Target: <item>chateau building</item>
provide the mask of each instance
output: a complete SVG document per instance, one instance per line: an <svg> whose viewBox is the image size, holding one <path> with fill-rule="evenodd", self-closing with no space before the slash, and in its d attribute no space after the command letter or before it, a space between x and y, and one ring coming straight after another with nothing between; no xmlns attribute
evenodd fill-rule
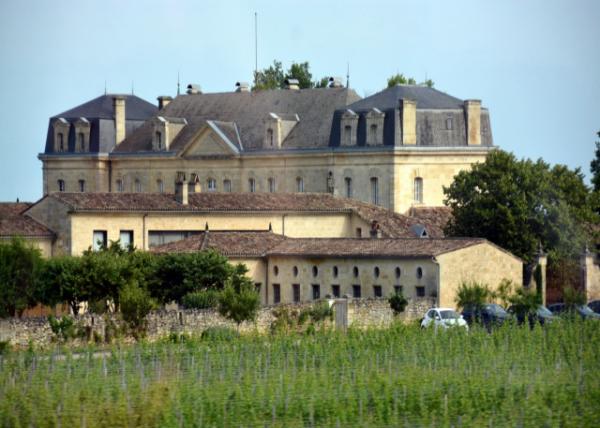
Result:
<svg viewBox="0 0 600 428"><path fill-rule="evenodd" d="M443 205L443 186L449 185L458 172L484 160L487 153L494 148L488 112L478 100L461 100L432 88L400 84L363 99L351 89L340 87L300 90L291 82L288 89L249 92L247 85L239 84L234 92L202 94L195 85L189 85L188 94L175 97L159 97L158 108L134 96L105 95L50 119L45 150L39 157L43 161L44 195L56 192L143 193L173 193L178 176L185 177L191 192L329 193L366 202L401 213L408 213L412 207Z"/></svg>

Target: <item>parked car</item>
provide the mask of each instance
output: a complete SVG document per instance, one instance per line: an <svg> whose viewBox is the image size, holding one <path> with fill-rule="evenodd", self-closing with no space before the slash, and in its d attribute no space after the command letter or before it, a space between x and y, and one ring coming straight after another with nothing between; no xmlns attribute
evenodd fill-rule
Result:
<svg viewBox="0 0 600 428"><path fill-rule="evenodd" d="M460 327L468 330L468 326L464 318L452 309L450 308L430 308L425 315L421 323L421 327L424 328L432 326L446 329L452 327Z"/></svg>
<svg viewBox="0 0 600 428"><path fill-rule="evenodd" d="M590 302L586 305L596 313L600 314L600 300L595 300Z"/></svg>
<svg viewBox="0 0 600 428"><path fill-rule="evenodd" d="M500 305L493 303L485 304L479 308L474 306L468 306L463 309L462 315L468 324L471 325L476 322L482 324L489 330L493 326L499 326L513 318L512 316L503 309Z"/></svg>
<svg viewBox="0 0 600 428"><path fill-rule="evenodd" d="M557 315L564 316L570 316L577 315L586 320L589 319L593 319L600 320L600 314L595 313L591 308L586 305L578 305L570 306L563 303L556 303L547 307L553 313Z"/></svg>
<svg viewBox="0 0 600 428"><path fill-rule="evenodd" d="M542 325L549 323L557 319L557 315L553 314L549 309L542 305L539 305L535 311L529 314L524 310L514 305L509 308L507 312L515 317L519 326L525 322L526 318L532 328L535 323L539 323Z"/></svg>

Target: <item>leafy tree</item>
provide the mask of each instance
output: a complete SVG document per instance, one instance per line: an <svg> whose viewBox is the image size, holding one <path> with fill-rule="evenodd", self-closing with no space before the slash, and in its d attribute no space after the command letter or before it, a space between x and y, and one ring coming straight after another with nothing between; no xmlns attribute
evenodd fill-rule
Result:
<svg viewBox="0 0 600 428"><path fill-rule="evenodd" d="M427 79L421 84L430 88L433 88L434 86L434 81L431 79Z"/></svg>
<svg viewBox="0 0 600 428"><path fill-rule="evenodd" d="M482 284L475 282L464 282L459 285L455 300L458 308L473 307L478 313L485 304L492 300L494 295L487 284Z"/></svg>
<svg viewBox="0 0 600 428"><path fill-rule="evenodd" d="M89 301L93 293L89 286L91 285L85 279L85 273L81 257L62 256L49 259L45 262L43 267L39 276L39 294L41 303L51 306L61 303L68 303L73 313L77 316L81 302Z"/></svg>
<svg viewBox="0 0 600 428"><path fill-rule="evenodd" d="M567 286L563 288L563 301L567 307L573 308L574 306L583 305L586 303L586 298L585 294L581 291L573 287Z"/></svg>
<svg viewBox="0 0 600 428"><path fill-rule="evenodd" d="M113 242L108 248L104 248L98 251L86 250L81 257L83 277L83 288L89 291L89 299L96 301L103 301L110 300L115 303L115 307L119 307L119 294L121 290L127 283L131 281L131 273L129 270L129 253L121 248L117 243Z"/></svg>
<svg viewBox="0 0 600 428"><path fill-rule="evenodd" d="M578 255L585 243L586 235L581 223L587 219L593 219L594 215L590 209L582 176L579 170L572 171L562 165L551 168L544 161L517 160L513 154L498 150L489 154L484 163L474 165L471 170L460 172L449 187L444 188L446 206L452 207L453 217L445 228L448 236L469 236L484 237L529 262L533 262L540 243L548 252L551 260Z"/></svg>
<svg viewBox="0 0 600 428"><path fill-rule="evenodd" d="M387 80L387 86L388 88L401 84L405 85L407 84L411 85L415 85L417 81L413 78L408 78L404 76L404 75L400 73L396 73L395 75L390 76Z"/></svg>
<svg viewBox="0 0 600 428"><path fill-rule="evenodd" d="M408 302L401 292L397 293L394 293L389 299L390 306L394 313L394 315L398 315L402 313L405 309L408 304Z"/></svg>
<svg viewBox="0 0 600 428"><path fill-rule="evenodd" d="M590 166L592 175L591 181L595 191L600 193L600 140L595 143L596 147L595 154L595 158L591 162ZM599 138L600 136L600 131L596 133Z"/></svg>
<svg viewBox="0 0 600 428"><path fill-rule="evenodd" d="M292 63L285 76L285 79L297 79L299 82L299 87L302 89L310 88L314 87L314 83L312 81L312 75L309 69L309 65L308 61L303 63Z"/></svg>
<svg viewBox="0 0 600 428"><path fill-rule="evenodd" d="M250 321L255 319L260 305L260 299L251 280L246 275L247 269L244 265L238 264L232 277L228 280L226 285L219 298L219 303L218 310L221 315L235 322L238 326L244 321Z"/></svg>
<svg viewBox="0 0 600 428"><path fill-rule="evenodd" d="M127 324L136 338L144 335L146 328L146 317L156 306L156 302L151 297L148 291L134 282L130 282L123 287L119 292L120 296L120 310L122 318Z"/></svg>
<svg viewBox="0 0 600 428"><path fill-rule="evenodd" d="M327 88L329 84L329 77L323 77L319 80L314 82L314 87L317 88Z"/></svg>
<svg viewBox="0 0 600 428"><path fill-rule="evenodd" d="M20 316L26 308L35 306L38 300L37 285L37 274L43 262L40 250L28 244L22 238L14 238L6 243L0 243L0 317L9 317Z"/></svg>
<svg viewBox="0 0 600 428"><path fill-rule="evenodd" d="M515 293L508 297L508 302L514 307L514 312L520 316L525 317L535 314L538 308L542 303L541 295L535 291L521 287L516 290Z"/></svg>
<svg viewBox="0 0 600 428"><path fill-rule="evenodd" d="M252 89L255 90L261 90L278 89L282 87L285 77L282 66L282 63L278 61L274 61L272 65L265 69L255 72L255 84Z"/></svg>

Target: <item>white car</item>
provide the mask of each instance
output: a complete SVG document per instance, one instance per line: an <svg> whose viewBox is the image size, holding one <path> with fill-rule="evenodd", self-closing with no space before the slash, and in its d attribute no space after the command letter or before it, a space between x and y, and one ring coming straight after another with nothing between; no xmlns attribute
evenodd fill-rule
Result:
<svg viewBox="0 0 600 428"><path fill-rule="evenodd" d="M446 329L450 327L460 327L468 330L468 326L467 323L460 314L450 308L430 308L425 315L421 323L422 328L433 326L437 329L438 327Z"/></svg>

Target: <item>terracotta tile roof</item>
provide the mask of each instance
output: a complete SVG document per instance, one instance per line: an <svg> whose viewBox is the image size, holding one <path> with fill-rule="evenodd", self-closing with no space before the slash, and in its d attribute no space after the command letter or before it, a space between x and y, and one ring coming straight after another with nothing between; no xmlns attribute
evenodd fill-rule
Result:
<svg viewBox="0 0 600 428"><path fill-rule="evenodd" d="M451 208L443 206L437 207L412 207L409 212L410 216L426 222L440 231L443 237L443 230L452 217L452 212Z"/></svg>
<svg viewBox="0 0 600 428"><path fill-rule="evenodd" d="M158 246L152 248L151 251L157 253L186 253L211 249L215 250L226 256L251 257L258 257L262 256L270 249L285 240L286 238L280 235L267 231L207 231L182 240Z"/></svg>
<svg viewBox="0 0 600 428"><path fill-rule="evenodd" d="M338 257L389 257L412 258L431 257L486 242L486 239L474 238L465 239L447 238L442 239L420 238L403 239L375 238L296 238L294 239L287 239L269 251L268 255L289 256L302 256L306 257L315 256Z"/></svg>
<svg viewBox="0 0 600 428"><path fill-rule="evenodd" d="M413 258L432 257L488 241L475 238L465 239L456 238L438 239L425 238L421 239L359 238L290 238L267 231L209 231L178 241L155 247L150 250L157 253L185 253L213 249L226 256L251 257L274 256L331 257L356 257L361 258L380 257Z"/></svg>
<svg viewBox="0 0 600 428"><path fill-rule="evenodd" d="M7 237L12 236L35 237L51 237L54 235L52 231L23 213L27 209L31 206L31 203L0 203L0 236Z"/></svg>
<svg viewBox="0 0 600 428"><path fill-rule="evenodd" d="M190 194L188 206L177 203L172 194L142 193L54 193L49 196L63 202L74 211L163 211L226 212L230 211L243 212L341 212L354 213L369 223L377 221L383 236L393 238L411 238L416 236L411 226L424 225L430 237L443 237L443 231L433 223L423 219L402 215L384 208L351 199L335 197L325 193L218 193L205 192Z"/></svg>

